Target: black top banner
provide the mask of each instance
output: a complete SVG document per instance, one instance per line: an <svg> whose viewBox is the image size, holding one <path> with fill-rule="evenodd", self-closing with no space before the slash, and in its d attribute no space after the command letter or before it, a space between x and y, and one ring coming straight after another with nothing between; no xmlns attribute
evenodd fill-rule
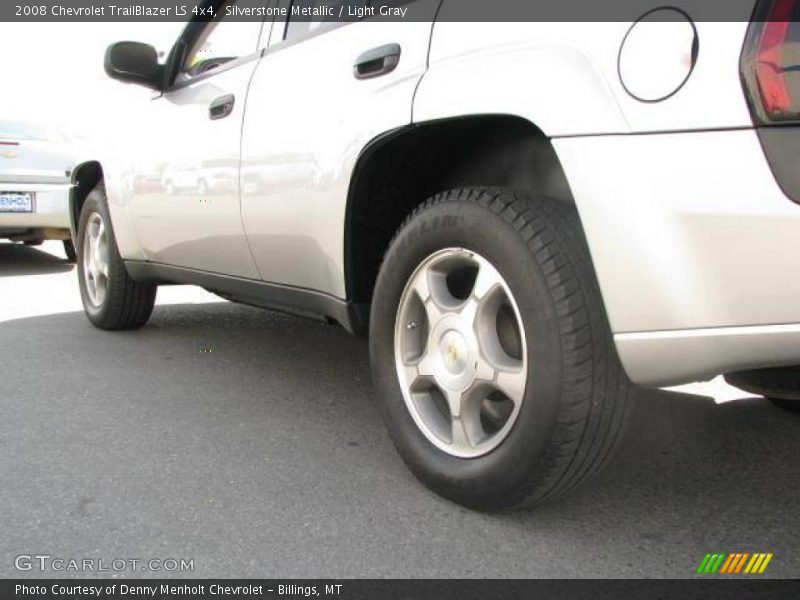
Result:
<svg viewBox="0 0 800 600"><path fill-rule="evenodd" d="M207 0L201 2L176 0L5 0L0 5L0 22L174 22L222 18L242 21L283 20L288 18L301 21L346 22L364 19L380 19L392 21L430 21L430 4L441 0ZM680 9L696 21L748 22L753 15L757 0L442 0L436 20L455 22L604 22L614 21L633 22L653 8L668 6ZM417 10L417 4L426 4L426 10Z"/></svg>

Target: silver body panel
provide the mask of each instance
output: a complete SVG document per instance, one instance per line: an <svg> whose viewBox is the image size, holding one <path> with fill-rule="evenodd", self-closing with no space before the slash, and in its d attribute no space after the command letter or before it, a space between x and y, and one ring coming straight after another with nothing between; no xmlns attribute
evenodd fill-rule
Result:
<svg viewBox="0 0 800 600"><path fill-rule="evenodd" d="M747 23L697 23L702 50L693 73L679 93L662 102L647 105L630 97L619 82L615 60L630 23L472 23L436 23L431 37L431 23L375 23L368 20L327 30L292 43L283 42L283 23L264 28L262 57L153 100L143 121L154 123L133 151L127 139L102 159L116 235L123 257L305 290L346 302L345 214L353 168L369 142L399 127L455 117L491 114L513 115L535 124L552 140L580 214L618 350L629 376L639 384L662 385L686 382L738 369L800 362L800 209L778 187L754 132L739 80L738 63ZM359 82L352 75L353 60L363 51L390 42L404 48L398 68L388 76ZM237 95L237 107L225 124L207 120L203 112L211 99L226 92ZM204 170L216 180L203 195L189 189L165 196L165 173L175 173L188 189L198 185ZM414 3L433 12L438 1ZM558 80L554 90L540 83Z"/></svg>

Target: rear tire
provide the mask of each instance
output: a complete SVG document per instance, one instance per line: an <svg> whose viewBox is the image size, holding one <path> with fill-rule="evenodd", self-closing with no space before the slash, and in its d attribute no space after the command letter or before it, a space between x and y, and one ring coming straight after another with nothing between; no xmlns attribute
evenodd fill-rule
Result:
<svg viewBox="0 0 800 600"><path fill-rule="evenodd" d="M402 458L421 481L443 496L471 508L490 511L529 507L573 489L604 466L621 437L627 414L630 385L618 359L582 229L575 208L551 199L498 188L470 188L441 193L418 208L398 231L386 255L377 280L370 321L370 351L373 374L385 423ZM436 352L436 364L462 365L457 342L452 348L429 332L442 330L437 324L427 330L429 300L418 305L417 316L407 324L403 307L409 296L407 282L417 282L419 270L445 249L462 248L468 262L472 253L500 277L521 324L520 352L505 352L523 357L525 377L519 408L512 426L498 445L485 444L486 450L455 452L433 435L414 407L430 385L432 398L441 394L435 390L449 386L438 374L417 386L404 385L405 346L394 345L405 329L420 330L422 353ZM480 428L463 426L468 438L481 439L489 434L481 415ZM464 303L481 302L477 285L467 283ZM435 401L445 418L462 421L464 416ZM487 357L498 349L483 338L478 355ZM457 314L463 305L450 304L450 310ZM432 423L440 417L429 409ZM473 330L486 327L475 320ZM496 395L492 390L482 403ZM499 332L500 316L495 317Z"/></svg>
<svg viewBox="0 0 800 600"><path fill-rule="evenodd" d="M757 369L728 374L724 378L731 385L747 392L763 396L780 408L800 413L800 367L784 367L782 368L775 368Z"/></svg>
<svg viewBox="0 0 800 600"><path fill-rule="evenodd" d="M107 205L105 191L102 182L90 192L82 208L78 228L78 279L85 312L92 325L105 330L128 330L141 328L147 321L153 310L157 289L156 285L139 283L130 278L118 250Z"/></svg>
<svg viewBox="0 0 800 600"><path fill-rule="evenodd" d="M782 409L793 412L800 413L800 400L792 399L786 399L774 397L766 398L776 406Z"/></svg>

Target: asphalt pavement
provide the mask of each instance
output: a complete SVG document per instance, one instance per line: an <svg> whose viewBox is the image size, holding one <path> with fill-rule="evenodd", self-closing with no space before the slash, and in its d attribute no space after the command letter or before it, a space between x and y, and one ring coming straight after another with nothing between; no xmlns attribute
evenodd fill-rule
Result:
<svg viewBox="0 0 800 600"><path fill-rule="evenodd" d="M148 326L134 333L107 333L92 328L80 310L74 267L61 258L58 244L38 249L0 245L0 577L52 576L66 573L16 570L16 556L42 554L65 559L192 559L195 570L172 575L190 577L691 577L706 552L774 552L764 577L800 576L800 466L800 415L784 412L758 397L717 404L709 397L654 390L638 391L625 441L605 471L578 491L531 512L497 516L474 513L435 496L415 480L393 449L374 404L366 344L334 326L213 300L210 294L191 288L165 288ZM121 572L119 576L165 576L164 572Z"/></svg>

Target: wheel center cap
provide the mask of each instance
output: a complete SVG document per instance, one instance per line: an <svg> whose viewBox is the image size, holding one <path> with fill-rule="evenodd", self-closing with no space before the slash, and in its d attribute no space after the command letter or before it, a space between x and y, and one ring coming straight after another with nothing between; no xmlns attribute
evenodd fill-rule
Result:
<svg viewBox="0 0 800 600"><path fill-rule="evenodd" d="M442 362L449 373L453 375L459 375L464 372L467 366L469 355L467 343L463 335L455 330L448 330L442 337L440 341L439 350L442 358Z"/></svg>

